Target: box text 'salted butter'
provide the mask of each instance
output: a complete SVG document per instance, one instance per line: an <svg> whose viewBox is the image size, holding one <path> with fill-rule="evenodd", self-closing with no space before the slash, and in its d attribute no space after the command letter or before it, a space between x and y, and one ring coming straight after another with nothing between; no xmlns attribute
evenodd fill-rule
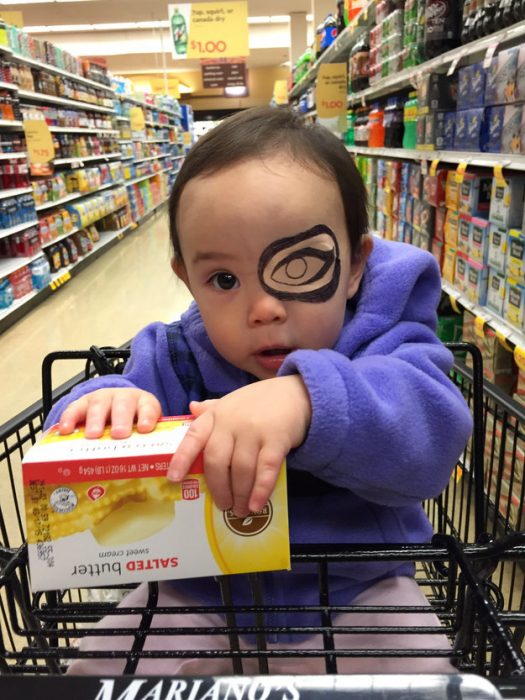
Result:
<svg viewBox="0 0 525 700"><path fill-rule="evenodd" d="M215 506L206 487L201 459L197 460L181 483L171 483L166 477L168 465L191 421L183 418L162 418L153 432L145 434L134 432L128 439L112 440L107 429L99 440L85 439L82 429L62 437L54 426L28 452L22 462L31 583L33 591L132 583L146 581L289 569L290 559L285 467L281 469L277 485L267 505L262 511L240 518Z"/></svg>

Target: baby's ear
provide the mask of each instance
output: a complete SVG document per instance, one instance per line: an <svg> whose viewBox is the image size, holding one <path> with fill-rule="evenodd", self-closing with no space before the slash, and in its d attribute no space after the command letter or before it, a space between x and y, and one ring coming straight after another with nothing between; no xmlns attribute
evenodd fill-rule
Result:
<svg viewBox="0 0 525 700"><path fill-rule="evenodd" d="M348 280L347 291L347 299L351 299L358 291L368 258L373 248L373 241L372 236L368 234L361 239L359 248L356 252L352 252L351 266Z"/></svg>
<svg viewBox="0 0 525 700"><path fill-rule="evenodd" d="M179 279L185 283L189 287L188 275L183 261L181 257L177 256L173 256L171 260L171 265L172 269Z"/></svg>

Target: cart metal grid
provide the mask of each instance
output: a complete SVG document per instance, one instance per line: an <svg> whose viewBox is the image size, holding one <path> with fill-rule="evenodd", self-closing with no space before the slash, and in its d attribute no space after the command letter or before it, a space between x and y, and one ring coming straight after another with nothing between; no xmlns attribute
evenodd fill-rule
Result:
<svg viewBox="0 0 525 700"><path fill-rule="evenodd" d="M348 656L449 656L460 671L506 679L525 675L525 660L522 649L525 621L521 564L525 559L525 543L502 499L502 482L495 491L484 488L503 477L508 450L483 452L488 415L494 416L494 430L504 428L517 447L511 452L513 461L519 459L518 443L525 434L525 414L519 405L483 387L480 352L474 346L458 343L449 345L455 353L469 354L474 369L469 369L459 360L452 376L470 404L475 418L475 432L443 495L425 506L438 534L430 545L294 547L292 561L313 567L319 579L319 603L308 611L317 614L318 624L305 629L304 624L280 626L274 622L278 613L305 613L306 607L282 610L263 604L256 575L251 577L253 604L241 608L231 604L228 577L220 577L224 627L196 630L211 635L221 632L229 636L230 648L219 651L149 651L143 649L145 637L171 635L184 631L160 627L149 629L154 612L160 618L174 610L155 606L159 587L150 583L147 608L117 608L110 588L98 593L99 600L85 590L69 590L35 595L30 592L18 470L23 453L37 438L51 401L51 366L58 358L86 359L86 371L55 391L53 399L67 392L76 382L95 372L119 371L129 352L125 349L53 354L44 365L44 404L36 404L1 429L0 473L4 487L0 511L0 594L2 633L0 640L0 673L18 676L58 676L65 671L70 660L80 655L74 641L94 633L91 625L105 615L140 614L141 624L131 630L117 629L120 635L127 632L133 637L131 650L112 650L111 655L122 659L126 673L134 673L141 658L168 656L190 656L205 659L223 655L232 660L232 674L247 673L246 666L255 658L257 674L271 673L271 660L284 656L314 656L321 660L323 674L337 673L339 661ZM334 642L335 633L388 634L394 629L414 633L413 627L338 628L333 616L339 611L355 612L355 606L331 606L327 571L342 562L370 561L380 559L417 562L417 579L443 626L423 628L430 634L446 633L452 644L452 649L429 653L417 648L400 651L340 650ZM280 631L295 634L317 632L320 644L308 653L268 649L265 636ZM239 634L254 634L257 641L255 649L241 649ZM400 607L377 608L383 616L407 611ZM246 624L244 613L252 614L251 623ZM213 612L217 609L201 606L202 611ZM502 585L510 575L510 587ZM183 614L197 610L177 609ZM88 652L96 658L101 652Z"/></svg>

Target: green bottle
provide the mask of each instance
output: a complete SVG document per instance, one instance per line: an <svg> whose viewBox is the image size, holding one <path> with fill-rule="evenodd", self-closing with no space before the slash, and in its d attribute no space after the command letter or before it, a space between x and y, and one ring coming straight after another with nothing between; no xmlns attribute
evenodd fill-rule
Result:
<svg viewBox="0 0 525 700"><path fill-rule="evenodd" d="M185 55L187 52L187 32L185 19L181 13L175 7L171 20L172 35L176 53L180 55Z"/></svg>

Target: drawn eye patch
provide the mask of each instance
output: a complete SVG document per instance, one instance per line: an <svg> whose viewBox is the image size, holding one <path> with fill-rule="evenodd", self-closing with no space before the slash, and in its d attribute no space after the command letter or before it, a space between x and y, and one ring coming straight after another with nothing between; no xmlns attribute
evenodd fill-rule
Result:
<svg viewBox="0 0 525 700"><path fill-rule="evenodd" d="M261 284L265 291L281 300L290 300L314 303L321 303L331 298L339 285L340 273L339 247L334 233L326 225L317 225L307 231L272 242L262 253L259 262L258 273Z"/></svg>

